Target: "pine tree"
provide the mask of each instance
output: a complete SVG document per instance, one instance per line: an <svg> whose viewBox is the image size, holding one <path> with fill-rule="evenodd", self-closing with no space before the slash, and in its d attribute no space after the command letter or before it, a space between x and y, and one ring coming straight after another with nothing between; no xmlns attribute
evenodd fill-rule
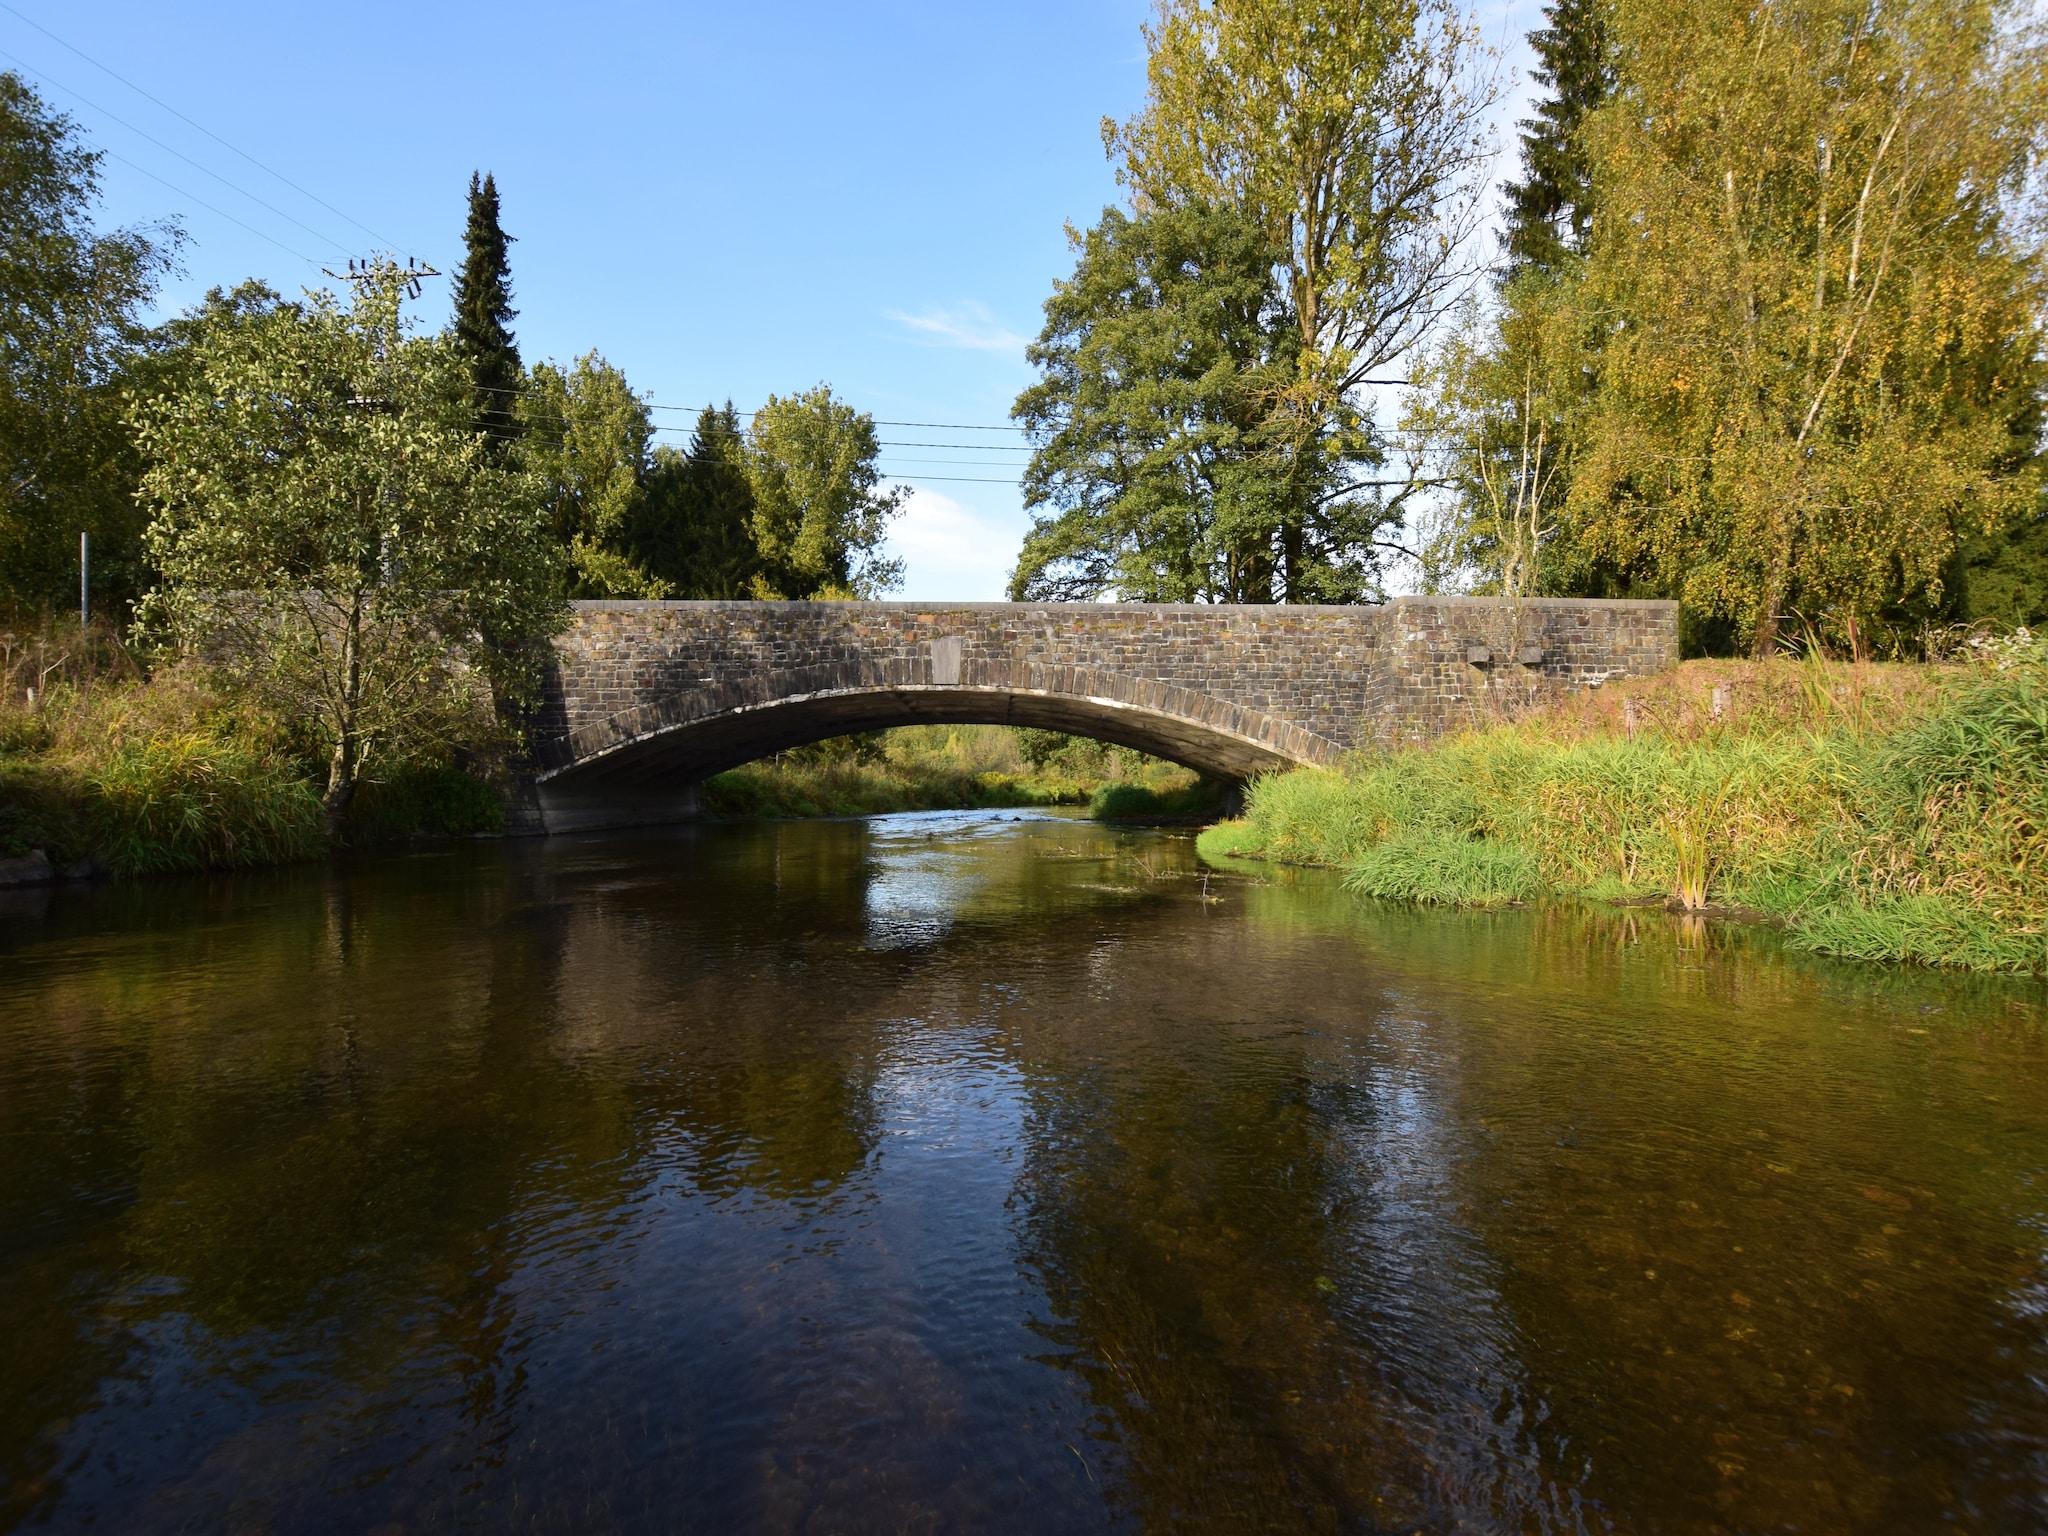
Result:
<svg viewBox="0 0 2048 1536"><path fill-rule="evenodd" d="M1615 86L1614 65L1602 13L1605 0L1555 0L1544 10L1550 25L1529 35L1540 62L1533 75L1551 94L1537 105L1535 118L1521 121L1524 180L1508 186L1508 228L1505 241L1512 276L1532 269L1555 274L1571 254L1584 251L1592 219L1592 167L1579 135L1585 119L1605 101Z"/></svg>
<svg viewBox="0 0 2048 1536"><path fill-rule="evenodd" d="M455 281L453 335L459 351L468 359L475 384L477 429L504 443L519 435L513 406L524 375L517 347L508 323L518 314L512 306L507 248L512 239L501 229L499 196L492 176L473 173L469 192L464 261Z"/></svg>

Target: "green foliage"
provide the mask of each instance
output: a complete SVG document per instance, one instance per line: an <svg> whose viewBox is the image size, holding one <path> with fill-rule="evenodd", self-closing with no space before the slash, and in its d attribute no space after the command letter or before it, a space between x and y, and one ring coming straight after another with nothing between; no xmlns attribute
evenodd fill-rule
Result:
<svg viewBox="0 0 2048 1536"><path fill-rule="evenodd" d="M233 707L186 675L172 672L149 684L107 679L89 691L69 680L46 691L33 710L10 700L0 710L0 823L0 857L41 847L58 866L88 858L120 876L269 864L309 856L324 845L320 797L269 721L251 710Z"/></svg>
<svg viewBox="0 0 2048 1536"><path fill-rule="evenodd" d="M1426 837L1386 839L1366 849L1347 873L1347 887L1377 897L1453 906L1495 907L1530 900L1543 889L1538 861L1524 849L1485 840Z"/></svg>
<svg viewBox="0 0 2048 1536"><path fill-rule="evenodd" d="M536 365L519 402L522 464L542 480L554 537L567 556L571 598L661 598L670 595L668 584L648 574L632 559L627 540L642 516L652 428L645 400L631 389L622 372L593 351L565 371L548 362Z"/></svg>
<svg viewBox="0 0 2048 1536"><path fill-rule="evenodd" d="M716 776L699 791L707 813L723 816L870 815L906 810L1099 803L1113 805L1111 816L1178 820L1213 814L1222 790L1174 764L1089 739L995 725L911 726L822 741ZM1119 787L1123 798L1102 801L1104 786Z"/></svg>
<svg viewBox="0 0 2048 1536"><path fill-rule="evenodd" d="M133 420L149 463L142 485L154 511L147 547L163 578L144 605L145 622L308 735L329 766L325 804L338 817L371 755L399 760L434 756L465 740L483 744L495 734L495 703L527 701L538 691L540 645L565 619L544 507L534 477L498 464L472 426L469 368L449 341L412 336L399 316L407 278L390 264L371 269L346 310L324 291L297 305L202 329L173 389L137 403Z"/></svg>
<svg viewBox="0 0 2048 1536"><path fill-rule="evenodd" d="M1264 403L1262 431L1274 496L1282 505L1274 553L1277 591L1288 601L1349 601L1374 587L1376 530L1397 517L1399 502L1382 497L1386 447L1364 386L1416 346L1470 274L1470 243L1483 203L1489 157L1486 118L1496 94L1475 31L1449 0L1225 0L1163 0L1149 28L1148 91L1145 107L1125 124L1104 123L1104 139L1141 219L1184 207L1232 211L1271 254L1283 308L1295 328L1291 374Z"/></svg>
<svg viewBox="0 0 2048 1536"><path fill-rule="evenodd" d="M454 279L452 338L469 366L475 389L475 421L477 430L500 442L511 443L521 428L515 407L524 374L510 322L519 313L513 309L507 248L512 239L501 228L499 196L493 176L473 174L469 189L464 260Z"/></svg>
<svg viewBox="0 0 2048 1536"><path fill-rule="evenodd" d="M1287 403L1300 349L1299 328L1275 273L1282 253L1243 215L1193 202L1134 219L1113 208L1082 238L1075 273L1047 300L1045 329L1026 354L1044 378L1018 397L1013 414L1026 425L1035 449L1024 483L1026 505L1056 509L1035 519L1010 585L1013 600L1093 600L1112 593L1143 601L1272 602L1279 596L1342 601L1375 590L1379 531L1395 514L1376 498L1344 494L1328 457L1295 453L1295 421Z"/></svg>
<svg viewBox="0 0 2048 1536"><path fill-rule="evenodd" d="M273 864L310 856L325 847L321 799L295 763L229 736L199 731L123 741L84 774L89 838L96 855L118 876Z"/></svg>
<svg viewBox="0 0 2048 1536"><path fill-rule="evenodd" d="M689 448L682 453L667 445L656 446L645 482L645 494L627 530L627 544L638 567L669 588L670 596L687 599L736 600L747 597L760 567L752 535L754 500L745 444L731 401L722 410L707 405L699 416Z"/></svg>
<svg viewBox="0 0 2048 1536"><path fill-rule="evenodd" d="M503 832L503 801L494 785L456 766L403 764L363 783L351 804L344 831L349 843L359 846L396 842L417 836L462 836Z"/></svg>
<svg viewBox="0 0 2048 1536"><path fill-rule="evenodd" d="M1943 581L1954 599L1953 616L1962 623L1990 623L2003 627L2048 625L2048 511L2032 508L1990 533L1974 533L1961 542Z"/></svg>
<svg viewBox="0 0 2048 1536"><path fill-rule="evenodd" d="M1890 628L1900 644L1947 607L1945 575L1961 543L2037 511L2042 281L2032 225L2039 206L2032 172L2047 132L2048 48L2002 0L1959 0L1935 6L1788 0L1759 7L1727 0L1677 13L1663 0L1618 0L1611 13L1620 66L1616 95L1585 124L1600 208L1577 304L1598 382L1580 430L1566 531L1582 557L1735 624L1762 656L1797 614L1834 636Z"/></svg>
<svg viewBox="0 0 2048 1536"><path fill-rule="evenodd" d="M1340 866L1356 890L1402 899L1485 906L1550 894L1666 900L1680 907L1743 906L1785 919L1797 942L1832 953L2035 971L2048 961L2048 676L2036 654L2021 647L2003 673L1953 674L1932 698L1865 699L1862 678L1817 664L1805 668L1803 705L1760 708L1739 722L1664 708L1632 739L1563 715L1506 725L1360 763L1348 773L1300 772L1259 781L1251 790L1246 821L1205 835L1202 852Z"/></svg>
<svg viewBox="0 0 2048 1536"><path fill-rule="evenodd" d="M144 334L137 318L180 242L175 230L95 232L91 216L99 195L100 152L83 147L71 119L50 110L17 74L0 72L0 608L76 607L79 532L92 534L95 605L126 606L143 583L140 537L143 520L132 494L137 469L122 423L123 368Z"/></svg>
<svg viewBox="0 0 2048 1536"><path fill-rule="evenodd" d="M1531 74L1548 92L1536 105L1536 118L1522 121L1522 181L1507 186L1508 219L1504 245L1510 278L1532 271L1554 276L1563 273L1586 248L1594 211L1593 167L1581 134L1585 119L1603 104L1615 85L1615 65L1602 12L1610 0L1555 0L1544 9L1548 24L1528 37L1539 62Z"/></svg>
<svg viewBox="0 0 2048 1536"><path fill-rule="evenodd" d="M1147 822L1200 820L1218 815L1227 791L1223 784L1181 771L1163 783L1119 780L1100 785L1089 799L1089 815L1097 820Z"/></svg>
<svg viewBox="0 0 2048 1536"><path fill-rule="evenodd" d="M872 418L835 399L828 387L822 384L789 398L770 395L749 428L747 457L753 502L751 528L758 566L750 580L751 595L760 599L871 598L895 588L902 580L902 562L880 556L888 522L898 514L907 492L901 487L881 488L878 441Z"/></svg>

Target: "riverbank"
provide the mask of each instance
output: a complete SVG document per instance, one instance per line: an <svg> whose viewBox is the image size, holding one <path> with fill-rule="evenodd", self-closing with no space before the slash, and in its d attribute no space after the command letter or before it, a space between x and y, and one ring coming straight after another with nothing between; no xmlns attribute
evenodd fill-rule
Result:
<svg viewBox="0 0 2048 1536"><path fill-rule="evenodd" d="M0 885L56 878L125 877L281 864L318 856L332 847L320 801L318 769L278 723L213 691L200 677L169 668L145 679L109 632L78 632L74 627L8 649L8 686L0 707ZM415 836L496 831L503 825L500 799L494 787L446 763L391 765L362 784L340 832L349 846L374 846Z"/></svg>
<svg viewBox="0 0 2048 1536"><path fill-rule="evenodd" d="M920 810L1085 805L1098 820L1141 820L1182 817L1214 804L1215 791L1191 771L1141 753L1081 738L995 725L906 727L823 742L748 764L707 780L698 791L705 814L720 819L862 816Z"/></svg>
<svg viewBox="0 0 2048 1536"><path fill-rule="evenodd" d="M1360 759L1343 772L1299 771L1253 784L1244 817L1202 834L1203 854L1337 867L1356 891L1391 899L1485 908L1557 896L1626 903L1659 903L1706 915L1741 911L1783 922L1795 944L1833 955L2038 974L2048 971L2048 671L2041 644L2022 641L1997 650L1986 664L1942 667L1710 661L1576 696L1549 709L1412 750Z"/></svg>

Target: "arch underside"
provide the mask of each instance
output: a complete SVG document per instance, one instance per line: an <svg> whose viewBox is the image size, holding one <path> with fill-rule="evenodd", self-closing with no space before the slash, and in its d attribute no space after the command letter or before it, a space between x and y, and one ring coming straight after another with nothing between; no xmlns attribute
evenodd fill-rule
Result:
<svg viewBox="0 0 2048 1536"><path fill-rule="evenodd" d="M1306 763L1328 763L1339 754L1336 744L1289 724L1182 689L1165 690L1176 697L1146 700L1005 685L901 685L828 689L739 704L697 715L677 700L577 733L544 752L538 784L547 825L557 831L678 819L694 813L693 785L716 773L809 742L863 731L917 724L997 724L1054 730L1142 750L1220 779L1237 780Z"/></svg>

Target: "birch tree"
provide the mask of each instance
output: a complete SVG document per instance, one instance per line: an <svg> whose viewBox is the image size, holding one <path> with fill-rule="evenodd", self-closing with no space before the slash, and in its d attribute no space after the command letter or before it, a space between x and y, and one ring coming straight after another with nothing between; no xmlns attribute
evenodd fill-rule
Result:
<svg viewBox="0 0 2048 1536"><path fill-rule="evenodd" d="M1859 635L1940 607L1944 568L1963 538L2014 517L2035 499L2042 291L2035 183L2044 131L2043 41L2016 8L1993 0L1619 0L1612 13L1620 89L1586 125L1599 209L1579 305L1599 339L1596 389L1575 464L1568 519L1582 553L1738 625L1756 655L1770 653L1789 624Z"/></svg>

